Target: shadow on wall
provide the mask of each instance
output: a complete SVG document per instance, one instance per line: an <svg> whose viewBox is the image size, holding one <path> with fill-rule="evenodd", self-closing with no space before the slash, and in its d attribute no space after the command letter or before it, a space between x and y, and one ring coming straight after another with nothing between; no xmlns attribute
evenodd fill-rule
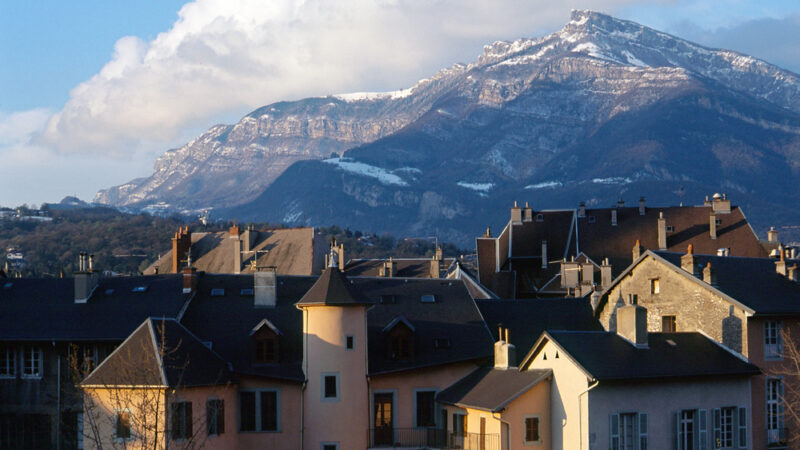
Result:
<svg viewBox="0 0 800 450"><path fill-rule="evenodd" d="M739 353L742 353L742 320L734 315L734 307L730 305L729 316L722 320L722 344L727 347Z"/></svg>

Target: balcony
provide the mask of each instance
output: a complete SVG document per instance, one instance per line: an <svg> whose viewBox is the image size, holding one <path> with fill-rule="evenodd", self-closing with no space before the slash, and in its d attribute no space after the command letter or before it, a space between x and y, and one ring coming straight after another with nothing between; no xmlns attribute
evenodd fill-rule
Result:
<svg viewBox="0 0 800 450"><path fill-rule="evenodd" d="M496 434L462 433L454 434L441 429L427 428L378 428L369 430L369 444L371 449L399 448L406 449L431 449L492 450L500 450L500 436Z"/></svg>

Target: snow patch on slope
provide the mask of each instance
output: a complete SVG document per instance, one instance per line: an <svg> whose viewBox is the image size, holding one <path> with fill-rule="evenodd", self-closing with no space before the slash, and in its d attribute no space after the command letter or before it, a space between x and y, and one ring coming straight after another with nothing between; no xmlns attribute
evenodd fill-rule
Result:
<svg viewBox="0 0 800 450"><path fill-rule="evenodd" d="M333 97L346 102L368 101L390 99L398 99L407 97L411 95L414 87L405 89L387 92L361 92L349 93L333 95Z"/></svg>
<svg viewBox="0 0 800 450"><path fill-rule="evenodd" d="M355 161L348 158L331 158L322 160L322 162L335 165L341 170L352 173L377 179L381 183L386 185L407 186L408 184L399 176L389 172L382 168Z"/></svg>

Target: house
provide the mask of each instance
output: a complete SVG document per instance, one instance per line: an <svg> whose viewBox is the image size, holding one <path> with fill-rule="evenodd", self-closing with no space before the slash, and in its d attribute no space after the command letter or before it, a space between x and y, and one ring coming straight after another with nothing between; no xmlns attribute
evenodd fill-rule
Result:
<svg viewBox="0 0 800 450"><path fill-rule="evenodd" d="M786 370L789 363L784 356L783 343L786 336L795 336L800 330L800 285L798 281L797 260L788 259L785 251L781 249L779 258L757 258L695 254L690 245L685 253L647 250L609 286L595 306L595 314L606 329L613 332L618 326L618 309L633 300L648 309L647 326L650 331L679 332L702 332L732 351L745 357L762 370L763 375L754 377L752 390L753 438L755 447L784 447L800 430L790 428L784 419L783 395L786 384L794 381Z"/></svg>
<svg viewBox="0 0 800 450"><path fill-rule="evenodd" d="M582 202L577 209L536 211L526 203L524 207L513 205L508 223L496 237L489 230L476 240L478 264L478 281L502 298L511 298L581 296L589 294L597 284L602 289L633 260L630 245L637 240L640 244L639 254L645 249L677 251L685 249L691 243L698 253L715 254L722 252L734 256L765 257L777 241L777 231L769 234L767 243L763 246L750 226L741 208L733 206L725 195L717 194L700 206L649 207L641 197L637 206L628 206L621 200L612 208L588 208Z"/></svg>
<svg viewBox="0 0 800 450"><path fill-rule="evenodd" d="M279 274L294 275L318 275L323 269L328 244L313 227L284 228L257 230L252 227L241 229L235 224L226 232L189 232L188 227L181 227L172 239L172 248L145 270L143 274L177 273L189 263L198 270L213 273L252 273L259 267L276 267Z"/></svg>

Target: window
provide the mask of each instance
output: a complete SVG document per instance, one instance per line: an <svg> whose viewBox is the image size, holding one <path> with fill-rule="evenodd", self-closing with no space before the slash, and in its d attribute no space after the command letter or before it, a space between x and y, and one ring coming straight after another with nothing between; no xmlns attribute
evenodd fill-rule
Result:
<svg viewBox="0 0 800 450"><path fill-rule="evenodd" d="M539 433L540 423L540 416L527 416L524 418L525 424L525 430L524 443L526 444L541 443L540 432Z"/></svg>
<svg viewBox="0 0 800 450"><path fill-rule="evenodd" d="M669 333L673 333L677 331L676 320L676 316L672 315L668 315L666 316L662 316L662 332Z"/></svg>
<svg viewBox="0 0 800 450"><path fill-rule="evenodd" d="M594 216L588 216L588 223L595 223L596 221L596 217Z"/></svg>
<svg viewBox="0 0 800 450"><path fill-rule="evenodd" d="M650 293L653 294L659 294L660 292L660 285L658 277L650 280Z"/></svg>
<svg viewBox="0 0 800 450"><path fill-rule="evenodd" d="M381 295L380 299L380 303L385 304L392 304L396 303L394 295Z"/></svg>
<svg viewBox="0 0 800 450"><path fill-rule="evenodd" d="M0 344L0 378L14 378L16 375L16 352L13 346L5 344Z"/></svg>
<svg viewBox="0 0 800 450"><path fill-rule="evenodd" d="M424 303L434 303L436 302L436 298L435 295L430 294L426 294L421 296L421 302Z"/></svg>
<svg viewBox="0 0 800 450"><path fill-rule="evenodd" d="M779 378L768 378L766 387L767 393L766 405L767 439L769 444L782 442L786 439L783 435L783 406L782 402L783 394L783 381Z"/></svg>
<svg viewBox="0 0 800 450"><path fill-rule="evenodd" d="M346 345L346 350L353 350L354 348L354 336L352 335L348 335L345 337Z"/></svg>
<svg viewBox="0 0 800 450"><path fill-rule="evenodd" d="M131 420L130 411L126 410L117 410L115 413L115 433L114 438L118 440L127 440L132 438L131 430Z"/></svg>
<svg viewBox="0 0 800 450"><path fill-rule="evenodd" d="M254 340L254 361L257 363L277 363L277 337L262 337Z"/></svg>
<svg viewBox="0 0 800 450"><path fill-rule="evenodd" d="M667 233L671 233L674 232L674 226L668 225L667 225L665 229L665 230Z"/></svg>
<svg viewBox="0 0 800 450"><path fill-rule="evenodd" d="M539 222L543 222L544 220L544 218L543 214L537 214L536 217L536 221Z"/></svg>
<svg viewBox="0 0 800 450"><path fill-rule="evenodd" d="M436 427L435 395L437 391L433 390L416 391L415 400L415 427Z"/></svg>
<svg viewBox="0 0 800 450"><path fill-rule="evenodd" d="M171 435L173 440L184 439L190 439L192 436L192 403L190 402L180 401L182 402L173 402L171 406Z"/></svg>
<svg viewBox="0 0 800 450"><path fill-rule="evenodd" d="M713 420L714 426L714 448L734 448L734 445L738 443L739 448L747 448L747 419L746 408L729 407L714 409L714 416Z"/></svg>
<svg viewBox="0 0 800 450"><path fill-rule="evenodd" d="M339 445L338 443L328 442L324 442L320 444L320 449L323 450L339 450Z"/></svg>
<svg viewBox="0 0 800 450"><path fill-rule="evenodd" d="M23 346L23 365L22 378L42 378L42 352L41 348L33 346Z"/></svg>
<svg viewBox="0 0 800 450"><path fill-rule="evenodd" d="M452 414L453 422L453 434L457 436L465 436L467 432L467 418L466 414L456 413Z"/></svg>
<svg viewBox="0 0 800 450"><path fill-rule="evenodd" d="M225 295L225 291L224 288L215 288L210 290L210 296L223 296Z"/></svg>
<svg viewBox="0 0 800 450"><path fill-rule="evenodd" d="M97 346L88 344L90 345L84 345L82 349L82 361L84 373L89 374L98 364L98 350Z"/></svg>
<svg viewBox="0 0 800 450"><path fill-rule="evenodd" d="M771 321L769 320L764 322L764 355L765 359L781 359L783 351L782 346L782 342L780 333L781 325L780 321Z"/></svg>
<svg viewBox="0 0 800 450"><path fill-rule="evenodd" d="M738 440L739 448L747 448L747 417L745 408L738 408Z"/></svg>
<svg viewBox="0 0 800 450"><path fill-rule="evenodd" d="M715 219L715 224L718 226L722 224L722 219L718 218Z"/></svg>
<svg viewBox="0 0 800 450"><path fill-rule="evenodd" d="M219 435L224 433L224 400L218 399L208 399L206 406L206 413L207 435Z"/></svg>
<svg viewBox="0 0 800 450"><path fill-rule="evenodd" d="M389 359L397 361L405 361L413 359L413 332L405 323L400 322L389 331L389 346L388 351Z"/></svg>
<svg viewBox="0 0 800 450"><path fill-rule="evenodd" d="M280 400L279 391L275 390L261 390L257 391L240 391L240 431L267 432L276 432L280 430L280 419L279 408Z"/></svg>
<svg viewBox="0 0 800 450"><path fill-rule="evenodd" d="M339 377L338 373L322 373L322 401L333 402L339 401Z"/></svg>
<svg viewBox="0 0 800 450"><path fill-rule="evenodd" d="M696 441L698 437L696 432L697 410L684 410L680 412L678 428L678 450L694 450Z"/></svg>
<svg viewBox="0 0 800 450"><path fill-rule="evenodd" d="M648 421L646 413L634 413L612 414L609 418L609 425L610 447L613 450L646 450L648 443Z"/></svg>

